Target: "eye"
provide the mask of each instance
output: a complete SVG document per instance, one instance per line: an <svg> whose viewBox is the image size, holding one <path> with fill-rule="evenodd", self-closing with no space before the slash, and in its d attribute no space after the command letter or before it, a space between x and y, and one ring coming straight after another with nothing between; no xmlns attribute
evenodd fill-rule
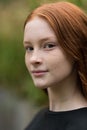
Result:
<svg viewBox="0 0 87 130"><path fill-rule="evenodd" d="M55 47L56 45L52 43L48 43L44 45L44 48L49 49L51 49Z"/></svg>
<svg viewBox="0 0 87 130"><path fill-rule="evenodd" d="M30 46L26 46L25 49L27 52L30 52L34 50L34 48Z"/></svg>

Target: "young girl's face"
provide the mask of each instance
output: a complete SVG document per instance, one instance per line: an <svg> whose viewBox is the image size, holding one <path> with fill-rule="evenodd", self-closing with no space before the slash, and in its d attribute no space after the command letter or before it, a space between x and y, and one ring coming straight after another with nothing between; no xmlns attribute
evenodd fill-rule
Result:
<svg viewBox="0 0 87 130"><path fill-rule="evenodd" d="M34 18L26 24L24 32L24 46L26 50L25 57L25 62L28 69L33 80L35 85L42 89L45 88L57 86L61 83L65 81L70 77L73 79L73 60L66 56L59 44L56 37L54 32L50 26L44 19L37 17Z"/></svg>

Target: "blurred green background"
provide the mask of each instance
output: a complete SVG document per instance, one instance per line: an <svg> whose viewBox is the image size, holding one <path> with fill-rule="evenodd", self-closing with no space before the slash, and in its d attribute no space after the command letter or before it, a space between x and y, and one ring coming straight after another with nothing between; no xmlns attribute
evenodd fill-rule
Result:
<svg viewBox="0 0 87 130"><path fill-rule="evenodd" d="M57 0L0 0L0 85L1 89L2 87L12 91L16 93L19 98L24 98L22 99L30 100L34 102L39 105L45 104L47 100L47 96L46 95L43 91L39 90L35 87L27 70L24 61L24 51L25 51L23 47L23 25L26 17L29 13L32 10L41 4L50 2L54 2L59 1ZM87 0L65 0L71 2L79 6L85 10L86 12L87 10ZM59 0L60 1L62 0Z"/></svg>

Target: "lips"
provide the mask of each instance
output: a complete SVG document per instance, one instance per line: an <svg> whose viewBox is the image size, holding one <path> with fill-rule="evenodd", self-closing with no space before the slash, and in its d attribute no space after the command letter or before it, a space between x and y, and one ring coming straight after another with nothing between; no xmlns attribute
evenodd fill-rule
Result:
<svg viewBox="0 0 87 130"><path fill-rule="evenodd" d="M48 72L47 70L35 70L31 72L33 73L32 74L35 76L41 76Z"/></svg>

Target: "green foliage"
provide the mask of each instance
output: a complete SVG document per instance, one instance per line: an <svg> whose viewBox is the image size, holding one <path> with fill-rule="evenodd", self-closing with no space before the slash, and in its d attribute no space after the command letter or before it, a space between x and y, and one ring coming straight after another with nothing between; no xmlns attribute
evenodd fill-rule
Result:
<svg viewBox="0 0 87 130"><path fill-rule="evenodd" d="M70 2L74 3L79 6L82 6L82 0L67 0Z"/></svg>
<svg viewBox="0 0 87 130"><path fill-rule="evenodd" d="M29 6L30 10L32 10L36 8L40 5L41 1L42 0L27 0L28 5L31 5Z"/></svg>
<svg viewBox="0 0 87 130"><path fill-rule="evenodd" d="M10 39L10 41L6 39L2 40L4 39L0 39L0 43L2 43L0 50L0 57L1 61L0 68L0 81L6 84L7 82L7 84L11 83L10 84L14 83L14 79L16 82L20 81L23 75L21 74L25 73L25 71L24 62L23 64L24 60L23 57L24 59L22 47L20 48L20 47L19 44L15 44L18 42L17 39L18 38L13 38L15 39ZM21 55L20 55L19 51L19 47L20 49Z"/></svg>
<svg viewBox="0 0 87 130"><path fill-rule="evenodd" d="M31 76L26 76L26 79L23 81L22 88L23 93L22 96L23 97L25 98L26 97L30 99L30 100L35 102L39 105L43 105L43 104L47 103L48 99L47 101L47 94L43 91L45 90L41 90L35 87L31 78L29 77ZM28 75L29 75L29 74L28 73Z"/></svg>
<svg viewBox="0 0 87 130"><path fill-rule="evenodd" d="M10 0L0 0L0 2L4 3L5 4L9 3L10 2L12 1Z"/></svg>

